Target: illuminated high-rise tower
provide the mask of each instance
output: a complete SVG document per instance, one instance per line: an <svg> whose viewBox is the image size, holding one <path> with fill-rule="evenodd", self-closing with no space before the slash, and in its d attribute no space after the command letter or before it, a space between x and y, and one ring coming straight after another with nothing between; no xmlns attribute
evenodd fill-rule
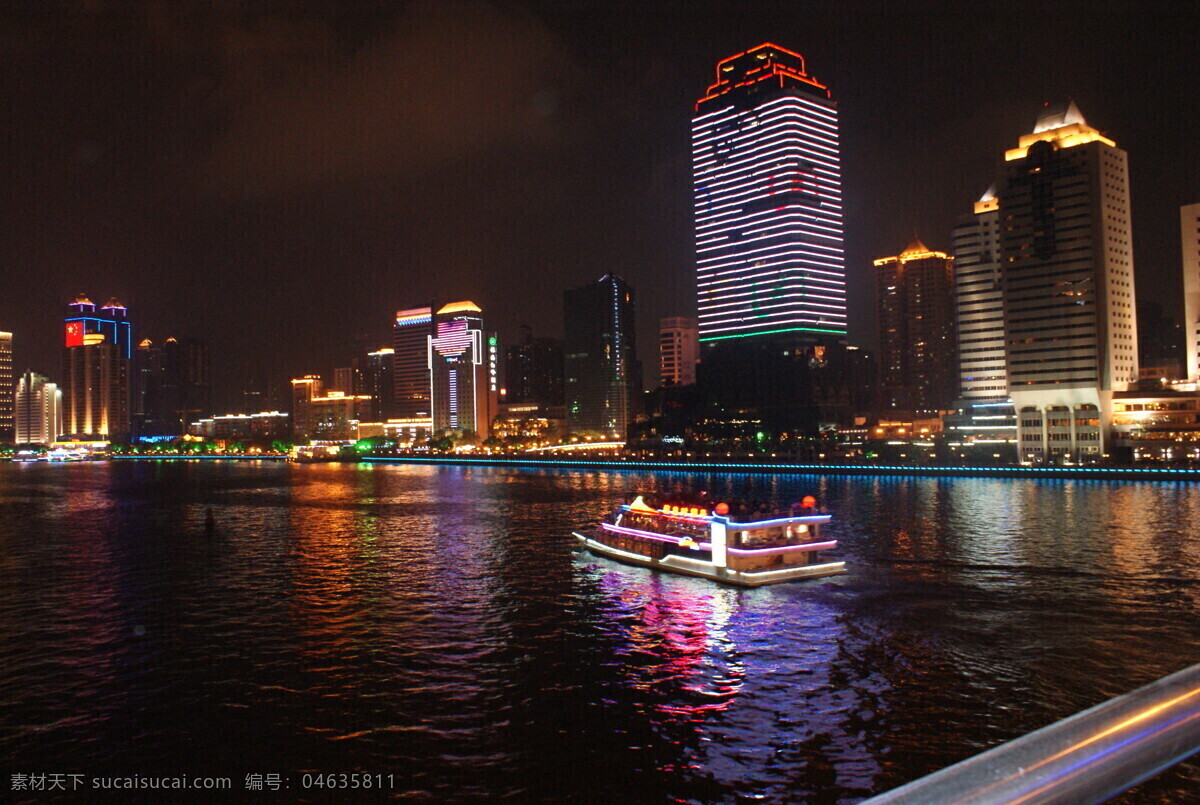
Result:
<svg viewBox="0 0 1200 805"><path fill-rule="evenodd" d="M901 254L875 260L879 303L882 405L887 408L926 414L947 408L957 393L954 290L954 259L945 253L931 250L915 238Z"/></svg>
<svg viewBox="0 0 1200 805"><path fill-rule="evenodd" d="M481 309L469 300L443 305L435 315L436 334L428 338L428 363L430 372L432 425L434 430L473 431L479 438L487 438L491 429L491 421L497 410L498 386L497 374L499 349L496 334L483 331Z"/></svg>
<svg viewBox="0 0 1200 805"><path fill-rule="evenodd" d="M62 355L63 433L72 438L110 440L127 438L131 431L131 368L133 351L131 323L127 320L127 310L113 298L97 312L96 305L81 294L69 307L65 323L65 341Z"/></svg>
<svg viewBox="0 0 1200 805"><path fill-rule="evenodd" d="M62 392L44 376L28 370L20 377L15 394L15 443L20 444L49 444L56 441L61 432L62 410Z"/></svg>
<svg viewBox="0 0 1200 805"><path fill-rule="evenodd" d="M15 435L14 426L14 398L12 332L0 332L0 442L12 441Z"/></svg>
<svg viewBox="0 0 1200 805"><path fill-rule="evenodd" d="M640 403L642 380L641 365L637 358L634 320L635 304L633 289L615 274L607 274L595 283L564 292L564 341L565 397L568 431L573 434L593 434L624 441Z"/></svg>
<svg viewBox="0 0 1200 805"><path fill-rule="evenodd" d="M1044 108L1031 133L1021 136L1017 148L1008 150L998 189L1007 385L1017 413L1021 460L1036 461L1103 454L1113 392L1126 390L1139 377L1127 155L1110 139L1088 125L1073 102Z"/></svg>
<svg viewBox="0 0 1200 805"><path fill-rule="evenodd" d="M427 418L431 416L430 399L431 384L428 351L428 339L436 333L433 324L433 311L431 306L397 311L394 318L392 363L393 369L393 400L388 412L402 418Z"/></svg>
<svg viewBox="0 0 1200 805"><path fill-rule="evenodd" d="M846 304L837 108L827 88L807 72L803 56L767 42L717 63L716 81L697 103L692 130L696 228L699 329L701 342L779 333L845 336Z"/></svg>
<svg viewBox="0 0 1200 805"><path fill-rule="evenodd" d="M953 251L956 263L955 279L958 328L959 383L961 398L968 401L999 402L1007 399L1007 385L1003 299L1001 284L1001 248L999 203L993 185L974 205L973 213L960 218L952 234Z"/></svg>

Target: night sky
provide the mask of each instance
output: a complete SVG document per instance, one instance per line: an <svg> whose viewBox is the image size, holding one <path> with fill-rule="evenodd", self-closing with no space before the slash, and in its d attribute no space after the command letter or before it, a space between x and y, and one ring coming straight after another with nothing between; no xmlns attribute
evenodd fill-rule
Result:
<svg viewBox="0 0 1200 805"><path fill-rule="evenodd" d="M1188 2L1085 3L551 2L59 2L40 0L1 9L3 234L0 238L0 329L15 331L16 369L34 368L57 379L63 305L82 290L100 304L113 294L129 307L138 337L197 336L210 341L218 389L234 390L255 377L276 381L349 363L358 337L373 347L384 344L394 309L471 298L507 341L526 322L539 334L562 335L562 291L615 271L637 288L640 351L652 379L657 318L694 314L689 118L719 59L768 40L800 52L840 106L852 343L875 343L870 259L898 252L916 232L929 247L949 250L949 229L993 181L1002 152L1030 130L1042 104L1072 97L1088 120L1130 154L1137 295L1169 304L1180 315L1178 206L1200 200L1200 82L1195 43L1200 4Z"/></svg>

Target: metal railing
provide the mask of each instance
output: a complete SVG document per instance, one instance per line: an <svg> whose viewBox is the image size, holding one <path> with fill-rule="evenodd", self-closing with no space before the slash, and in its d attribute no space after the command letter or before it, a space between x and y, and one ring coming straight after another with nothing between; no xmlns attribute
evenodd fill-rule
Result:
<svg viewBox="0 0 1200 805"><path fill-rule="evenodd" d="M1200 663L1148 685L866 801L859 805L904 805L929 804L982 805L1050 803L1100 803L1140 783L1200 750Z"/></svg>

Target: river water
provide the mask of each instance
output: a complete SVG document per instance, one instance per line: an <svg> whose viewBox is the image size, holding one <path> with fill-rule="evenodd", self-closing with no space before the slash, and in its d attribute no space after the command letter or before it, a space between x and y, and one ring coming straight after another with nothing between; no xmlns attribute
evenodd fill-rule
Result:
<svg viewBox="0 0 1200 805"><path fill-rule="evenodd" d="M304 788L304 774L358 771L386 775L389 794L444 802L506 797L521 801L855 802L1200 661L1200 486L1173 483L684 474L432 466L247 463L116 462L63 465L0 465L0 798L46 802L50 795L10 792L14 774L223 775L233 779L231 798L323 800L330 792ZM851 572L833 578L746 591L620 565L577 552L569 531L592 523L635 491L703 490L717 497L788 503L812 493L836 516L828 529ZM1188 802L1200 788L1198 766L1185 764L1142 786L1127 801ZM247 774L279 774L287 793L245 792Z"/></svg>

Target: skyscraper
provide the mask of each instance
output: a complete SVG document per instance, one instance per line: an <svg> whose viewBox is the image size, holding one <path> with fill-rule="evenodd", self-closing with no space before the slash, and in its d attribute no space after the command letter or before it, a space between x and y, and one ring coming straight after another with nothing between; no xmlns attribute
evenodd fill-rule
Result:
<svg viewBox="0 0 1200 805"><path fill-rule="evenodd" d="M13 352L12 348L13 336L11 332L0 332L0 442L13 441L15 437L14 422L14 397Z"/></svg>
<svg viewBox="0 0 1200 805"><path fill-rule="evenodd" d="M69 307L65 323L65 344L62 355L63 432L71 438L113 440L127 438L131 430L131 401L132 327L125 308L112 298L97 313L95 304L81 294Z"/></svg>
<svg viewBox="0 0 1200 805"><path fill-rule="evenodd" d="M957 394L954 292L954 260L946 254L930 250L915 238L900 255L876 259L880 332L881 380L882 403L887 408L920 414L947 409Z"/></svg>
<svg viewBox="0 0 1200 805"><path fill-rule="evenodd" d="M213 410L210 352L207 342L191 337L178 338L168 337L160 346L145 338L137 345L137 388L135 394L135 416L138 436L168 436L185 434L188 423L202 416L210 416Z"/></svg>
<svg viewBox="0 0 1200 805"><path fill-rule="evenodd" d="M562 342L556 339L543 337L534 338L531 328L522 324L518 342L507 349L505 371L506 403L529 403L544 407L561 407L563 403L564 365Z"/></svg>
<svg viewBox="0 0 1200 805"><path fill-rule="evenodd" d="M486 438L490 431L490 423L497 410L498 382L498 343L495 333L484 332L480 308L469 300L444 305L436 313L436 335L430 336L428 344L428 357L431 381L432 428L436 430L472 431L481 438Z"/></svg>
<svg viewBox="0 0 1200 805"><path fill-rule="evenodd" d="M397 311L393 325L394 416L407 419L431 416L428 340L434 333L431 306Z"/></svg>
<svg viewBox="0 0 1200 805"><path fill-rule="evenodd" d="M356 387L352 392L357 395L366 395L371 397L373 411L376 417L383 422L394 415L394 347L385 347L368 353L364 358L356 358L354 362L357 375L361 383L361 387Z"/></svg>
<svg viewBox="0 0 1200 805"><path fill-rule="evenodd" d="M1017 148L1008 151L999 189L1001 236L1001 278L1004 301L1008 388L1018 415L1019 452L1022 460L1040 461L1061 457L1099 456L1104 450L1104 435L1108 429L1112 395L1138 380L1137 341L1127 156L1115 143L1087 124L1074 103L1045 107L1031 133L1021 137Z"/></svg>
<svg viewBox="0 0 1200 805"><path fill-rule="evenodd" d="M15 396L15 440L17 444L49 444L55 441L61 433L62 411L62 393L56 385L40 374L30 371L22 375L17 385Z"/></svg>
<svg viewBox="0 0 1200 805"><path fill-rule="evenodd" d="M696 104L692 130L700 341L706 341L780 333L844 335L847 328L837 107L827 88L808 73L803 56L767 42L717 63L716 81Z"/></svg>
<svg viewBox="0 0 1200 805"><path fill-rule="evenodd" d="M291 417L293 436L297 442L303 442L313 437L315 430L315 422L313 406L313 400L322 397L324 393L324 384L319 375L307 375L301 378L291 380L292 394Z"/></svg>
<svg viewBox="0 0 1200 805"><path fill-rule="evenodd" d="M960 218L952 234L952 249L955 260L955 284L958 327L959 395L968 402L1006 400L1008 395L1005 350L1004 319L1001 274L999 203L993 185L974 205L973 213Z"/></svg>
<svg viewBox="0 0 1200 805"><path fill-rule="evenodd" d="M593 432L615 439L624 440L641 397L641 367L636 356L633 290L617 275L607 274L595 283L564 292L564 326L565 388L568 430L572 433Z"/></svg>
<svg viewBox="0 0 1200 805"><path fill-rule="evenodd" d="M1200 382L1200 203L1182 207L1180 212L1181 226L1181 240L1183 260L1184 316L1184 329L1187 379Z"/></svg>
<svg viewBox="0 0 1200 805"><path fill-rule="evenodd" d="M695 319L684 317L668 317L660 320L659 343L660 367L660 385L665 386L686 386L696 384L696 367L699 357L698 329Z"/></svg>

